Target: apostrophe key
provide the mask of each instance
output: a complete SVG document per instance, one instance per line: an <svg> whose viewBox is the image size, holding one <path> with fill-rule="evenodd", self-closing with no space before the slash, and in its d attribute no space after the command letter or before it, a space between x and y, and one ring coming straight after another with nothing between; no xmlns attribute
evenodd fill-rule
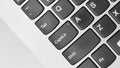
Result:
<svg viewBox="0 0 120 68"><path fill-rule="evenodd" d="M27 16L32 20L39 16L42 12L43 12L44 8L40 3L38 0L29 0L22 8L22 9Z"/></svg>

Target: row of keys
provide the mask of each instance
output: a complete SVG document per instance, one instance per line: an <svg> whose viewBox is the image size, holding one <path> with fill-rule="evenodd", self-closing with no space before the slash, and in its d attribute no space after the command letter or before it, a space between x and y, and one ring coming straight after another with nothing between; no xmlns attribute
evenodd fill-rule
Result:
<svg viewBox="0 0 120 68"><path fill-rule="evenodd" d="M57 14L60 19L64 19L68 17L74 10L75 9L73 5L67 0L61 0L59 1L52 7L53 11ZM42 12L44 9L44 7L40 4L38 0L29 0L22 8L22 9L28 17L32 20L39 16ZM87 4L87 5L93 12L94 13L96 14L94 15L99 15L103 13L109 6L109 2L106 0L102 0L98 1L94 0L90 0ZM48 6L49 5L55 1L53 0L42 0L43 3ZM26 0L14 0L16 3L20 5L21 4ZM73 0L73 2L80 4L86 0L77 1L79 0Z"/></svg>
<svg viewBox="0 0 120 68"><path fill-rule="evenodd" d="M68 60L69 63L73 65L80 61L83 58L92 50L99 44L100 40L98 36L90 29L86 32L79 38L68 48L62 53L64 57ZM74 39L78 33L77 29L71 24L72 23L68 21L62 26L53 34L49 37L49 39L58 50L62 49ZM48 11L35 23L38 28L46 35L48 34L55 29L58 24L60 23L56 16L50 11ZM104 44L98 50L92 54L93 59L102 67L105 68L107 67L115 61L116 57L108 47ZM75 13L71 18L72 21L82 30L86 28L91 24L94 19L94 18L85 7L83 7ZM116 26L112 20L106 15L104 15L97 23L93 25L94 29L104 38L110 35L116 28ZM52 8L52 9L57 15L62 20L66 18L73 12L75 8L70 1L66 0L59 0ZM43 12L44 8L41 3L37 0L29 0L22 8L22 9L28 17L32 20L36 18ZM94 0L90 0L87 4L88 8L97 16L101 15L109 6L109 2L106 0L99 0L101 1ZM117 54L120 54L120 43L119 39L120 39L119 35L118 35L120 32L119 32L109 40L108 41L109 45L115 50ZM119 16L119 2L109 13L118 21L120 21ZM78 68L82 68L87 65L92 66L89 68L97 68L97 66L89 59L88 59L82 63ZM47 6L48 6L56 0L40 0ZM80 0L82 1L76 0L71 0L77 5L79 5L85 1L86 0ZM19 5L20 5L26 0L13 0ZM108 53L110 55L105 55ZM107 61L111 59L113 60L109 61ZM106 57L111 56L108 58ZM116 42L117 44L117 45L115 44ZM116 38L117 36L117 40Z"/></svg>
<svg viewBox="0 0 120 68"><path fill-rule="evenodd" d="M71 20L82 30L84 29L91 24L94 19L93 16L89 13L90 12L86 10L88 9L82 8L70 18L72 19ZM42 12L43 12L44 8L39 2L38 0L29 0L22 8L22 9L28 17L32 20L39 16ZM70 15L73 11L74 10L74 6L67 0L63 1L65 0L61 0L59 1L52 7L53 11L57 14L59 18L64 19ZM51 20L56 20L54 21L58 20L53 14L49 15L48 15L50 19L47 19L47 21L41 21L45 18L43 15L43 19L41 16L39 23L36 23L36 25L43 33L43 34L47 35L49 33L58 25L58 21L57 22L53 24L52 22L51 24ZM42 0L43 4L44 2L47 3L51 3L55 1L53 0ZM95 2L97 5L98 1L92 0L91 0L90 3L93 2ZM78 2L78 0L73 0L74 2ZM23 0L21 0L17 3L22 2L23 2ZM106 4L107 3L109 3L105 0L104 0ZM103 2L102 0L99 2ZM81 1L81 3L83 2L85 1ZM41 22L45 22L44 24ZM98 8L99 10L101 9L99 8ZM97 10L96 8L95 10ZM104 12L103 10L102 12ZM49 22L49 26L48 24ZM46 14L47 16L47 13ZM50 18L51 17L53 18ZM47 28L44 28L45 27Z"/></svg>

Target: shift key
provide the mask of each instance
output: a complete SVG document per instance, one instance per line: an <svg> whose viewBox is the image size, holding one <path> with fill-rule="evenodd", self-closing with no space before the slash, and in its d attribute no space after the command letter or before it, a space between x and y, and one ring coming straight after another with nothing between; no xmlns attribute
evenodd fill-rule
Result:
<svg viewBox="0 0 120 68"><path fill-rule="evenodd" d="M87 55L90 51L94 49L100 41L100 40L96 34L90 29L88 31L83 34L80 38L77 39L79 40L77 40L68 48L62 53L64 57L68 60L68 62L72 65L76 64L78 62Z"/></svg>
<svg viewBox="0 0 120 68"><path fill-rule="evenodd" d="M68 20L64 25L57 30L53 35L49 37L50 42L59 50L66 46L70 41L73 41L71 40L75 38L74 37L78 34L78 32L74 27Z"/></svg>

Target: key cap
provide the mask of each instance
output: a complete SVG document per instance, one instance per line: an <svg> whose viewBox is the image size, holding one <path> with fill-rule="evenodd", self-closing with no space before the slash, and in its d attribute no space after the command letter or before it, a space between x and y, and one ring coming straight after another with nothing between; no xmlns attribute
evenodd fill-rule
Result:
<svg viewBox="0 0 120 68"><path fill-rule="evenodd" d="M39 16L42 12L43 12L44 8L38 1L39 0L29 0L22 8L22 9L27 16L32 20Z"/></svg>
<svg viewBox="0 0 120 68"><path fill-rule="evenodd" d="M85 0L72 0L77 6L81 5Z"/></svg>
<svg viewBox="0 0 120 68"><path fill-rule="evenodd" d="M112 8L109 12L114 19L120 24L120 1L116 6Z"/></svg>
<svg viewBox="0 0 120 68"><path fill-rule="evenodd" d="M87 4L88 8L97 16L101 15L109 6L110 5L108 1L106 0L90 0Z"/></svg>
<svg viewBox="0 0 120 68"><path fill-rule="evenodd" d="M115 35L108 40L108 44L112 47L117 54L120 55L120 29Z"/></svg>
<svg viewBox="0 0 120 68"><path fill-rule="evenodd" d="M116 57L108 47L104 44L103 43L102 47L101 47L94 53L93 53L92 57L94 58L92 59L96 59L95 60L101 67L102 68L108 68L116 59Z"/></svg>
<svg viewBox="0 0 120 68"><path fill-rule="evenodd" d="M44 15L35 23L38 28L43 32L43 34L47 35L48 34L53 30L54 30L57 25L59 24L59 20L55 17L51 11L49 11Z"/></svg>
<svg viewBox="0 0 120 68"><path fill-rule="evenodd" d="M91 50L95 48L100 41L100 40L96 34L90 29L77 40L68 48L62 53L63 55L68 61L71 65L74 65L75 64L87 55Z"/></svg>
<svg viewBox="0 0 120 68"><path fill-rule="evenodd" d="M101 18L103 19L101 19L94 25L94 29L104 38L105 38L111 34L116 28L116 26L114 22L106 15Z"/></svg>
<svg viewBox="0 0 120 68"><path fill-rule="evenodd" d="M56 0L40 0L47 6L48 6L54 2Z"/></svg>
<svg viewBox="0 0 120 68"><path fill-rule="evenodd" d="M98 68L91 59L90 60L89 58L85 60L82 64L77 67L78 68Z"/></svg>
<svg viewBox="0 0 120 68"><path fill-rule="evenodd" d="M82 31L84 29L91 24L94 19L92 15L86 10L88 9L82 8L78 11L78 12L74 14L74 17L73 15L71 19Z"/></svg>
<svg viewBox="0 0 120 68"><path fill-rule="evenodd" d="M112 2L118 1L116 0L109 0Z"/></svg>
<svg viewBox="0 0 120 68"><path fill-rule="evenodd" d="M25 0L14 0L14 1L17 5L21 5Z"/></svg>
<svg viewBox="0 0 120 68"><path fill-rule="evenodd" d="M57 30L53 35L49 37L49 39L56 48L60 50L61 49L67 45L71 40L72 42L72 38L73 40L74 38L78 33L78 32L68 20L64 25Z"/></svg>
<svg viewBox="0 0 120 68"><path fill-rule="evenodd" d="M74 6L68 1L70 0L58 0L60 1L56 3L52 8L55 13L61 18L59 19L63 19L62 20L69 16L73 11L74 10Z"/></svg>

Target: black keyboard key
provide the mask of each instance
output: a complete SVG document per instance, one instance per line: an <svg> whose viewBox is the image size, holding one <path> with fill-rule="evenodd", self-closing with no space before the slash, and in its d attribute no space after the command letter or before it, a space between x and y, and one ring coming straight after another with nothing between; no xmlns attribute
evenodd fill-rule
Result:
<svg viewBox="0 0 120 68"><path fill-rule="evenodd" d="M52 8L55 13L61 18L59 19L64 19L70 15L73 11L74 10L74 6L68 1L70 0L59 0Z"/></svg>
<svg viewBox="0 0 120 68"><path fill-rule="evenodd" d="M74 23L82 30L84 29L91 24L94 19L94 17L86 10L88 9L82 8L71 18Z"/></svg>
<svg viewBox="0 0 120 68"><path fill-rule="evenodd" d="M56 48L60 50L61 49L67 45L71 40L72 42L72 38L73 40L74 38L78 33L78 32L73 26L70 22L66 22L63 26L58 29L52 36L50 36L49 40L51 41Z"/></svg>
<svg viewBox="0 0 120 68"><path fill-rule="evenodd" d="M106 15L104 16L103 17L103 18L98 21L94 26L95 30L104 38L110 35L116 28L116 26L114 22Z"/></svg>
<svg viewBox="0 0 120 68"><path fill-rule="evenodd" d="M54 2L56 0L40 0L47 6L48 6Z"/></svg>
<svg viewBox="0 0 120 68"><path fill-rule="evenodd" d="M25 0L14 0L17 5L21 5Z"/></svg>
<svg viewBox="0 0 120 68"><path fill-rule="evenodd" d="M96 34L90 29L84 34L76 41L68 48L63 52L63 56L67 59L70 64L74 65L75 64L87 55L91 50L95 48L100 41L100 40Z"/></svg>
<svg viewBox="0 0 120 68"><path fill-rule="evenodd" d="M91 59L88 59L86 60L79 66L76 68L98 68Z"/></svg>
<svg viewBox="0 0 120 68"><path fill-rule="evenodd" d="M95 61L99 64L101 68L108 68L116 59L116 57L108 47L104 44L103 43L102 47L100 47L92 56L94 60L95 58Z"/></svg>
<svg viewBox="0 0 120 68"><path fill-rule="evenodd" d="M44 9L44 7L40 4L38 0L29 0L22 8L22 9L28 17L32 20L39 16L42 12Z"/></svg>
<svg viewBox="0 0 120 68"><path fill-rule="evenodd" d="M108 40L108 44L112 47L117 54L120 55L120 29L115 35Z"/></svg>
<svg viewBox="0 0 120 68"><path fill-rule="evenodd" d="M101 15L109 6L110 5L108 1L106 0L90 0L87 4L87 5L93 13L97 16Z"/></svg>
<svg viewBox="0 0 120 68"><path fill-rule="evenodd" d="M44 15L35 23L38 28L43 32L43 34L47 35L49 33L53 30L54 30L57 25L59 24L59 20L55 17L51 11L49 11Z"/></svg>
<svg viewBox="0 0 120 68"><path fill-rule="evenodd" d="M118 1L116 0L109 0L112 2Z"/></svg>
<svg viewBox="0 0 120 68"><path fill-rule="evenodd" d="M71 0L77 5L81 5L85 0Z"/></svg>
<svg viewBox="0 0 120 68"><path fill-rule="evenodd" d="M116 6L112 8L109 12L116 21L120 24L120 1Z"/></svg>

